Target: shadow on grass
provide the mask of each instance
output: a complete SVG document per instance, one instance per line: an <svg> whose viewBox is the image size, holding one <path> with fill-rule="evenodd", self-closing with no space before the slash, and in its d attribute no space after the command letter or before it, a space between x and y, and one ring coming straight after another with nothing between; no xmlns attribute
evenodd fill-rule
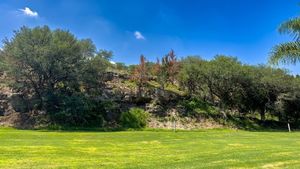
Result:
<svg viewBox="0 0 300 169"><path fill-rule="evenodd" d="M287 124L285 123L272 120L270 120L262 121L256 118L242 117L229 117L227 120L227 125L232 126L237 129L242 130L256 132L288 132ZM292 126L296 126L294 129L294 131L299 131L299 129L297 125L293 124L290 125Z"/></svg>
<svg viewBox="0 0 300 169"><path fill-rule="evenodd" d="M131 131L134 129L120 128L109 128L85 127L54 127L56 128L50 127L43 127L39 128L17 128L15 129L22 130L30 130L42 132L118 132L127 131ZM141 129L136 129L133 131L138 131Z"/></svg>
<svg viewBox="0 0 300 169"><path fill-rule="evenodd" d="M192 129L188 130L182 129L176 129L176 131L172 130L174 129L155 128L143 128L139 129L135 128L95 128L89 127L91 128L85 127L58 127L56 126L55 128L53 127L29 128L23 128L13 127L14 129L21 130L33 131L44 132L100 132L104 133L109 132L128 132L126 131L133 132L141 132L139 131L148 132L169 132L173 133L184 132L200 132L219 131L236 131L236 129L228 128L219 128L205 129L207 128L199 129Z"/></svg>
<svg viewBox="0 0 300 169"><path fill-rule="evenodd" d="M217 131L224 132L229 131L227 132L234 131L238 131L259 132L288 132L288 130L284 128L269 128L271 127L263 128L245 128L241 127L237 128L231 128L229 127L208 129L202 128L204 129L189 129L191 130L177 129L175 132L173 129L153 128L138 129L126 128L88 128L72 127L56 129L50 128L33 128L35 129L29 128L19 128L13 127L14 129L21 130L33 131L44 132L97 132L101 133L116 132L127 132L129 131L134 132L138 132L142 131L147 132L170 132L174 133L193 132L206 132ZM298 129L292 129L292 132L299 132L300 130Z"/></svg>
<svg viewBox="0 0 300 169"><path fill-rule="evenodd" d="M225 120L220 117L216 114L210 114L210 118L215 120L224 126L224 128L208 129L203 128L203 129L180 130L176 130L176 132L198 132L219 131L225 131L236 130L256 132L288 132L287 125L286 123L278 122L279 121L270 120L262 121L256 118L246 117L232 116L228 116ZM51 126L35 128L31 128L29 127L25 128L18 126L12 127L19 130L32 130L44 132L113 132L134 131L138 131L161 132L175 132L171 129L155 128L149 128L137 129L118 127L107 127L103 128L99 127L79 127L63 126L53 125ZM299 125L291 124L292 131L299 131Z"/></svg>

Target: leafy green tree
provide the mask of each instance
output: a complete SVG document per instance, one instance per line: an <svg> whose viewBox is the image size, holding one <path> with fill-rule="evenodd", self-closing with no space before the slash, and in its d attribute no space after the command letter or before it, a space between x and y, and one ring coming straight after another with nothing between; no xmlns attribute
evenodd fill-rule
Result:
<svg viewBox="0 0 300 169"><path fill-rule="evenodd" d="M231 107L234 106L235 99L239 97L243 94L243 92L239 83L236 83L239 81L241 70L241 64L236 58L219 55L217 56L216 56L214 60L210 61L208 65L205 70L206 70L205 75L205 79L211 96L215 95L216 96L221 100L219 102L220 106L227 106Z"/></svg>
<svg viewBox="0 0 300 169"><path fill-rule="evenodd" d="M180 74L180 81L182 85L186 87L191 95L199 95L203 97L209 97L210 102L218 102L220 105L225 106L234 107L235 103L243 93L242 89L239 83L241 76L242 64L235 58L224 56L217 56L211 61L205 61L200 59L196 57L189 57L182 61L182 68Z"/></svg>
<svg viewBox="0 0 300 169"><path fill-rule="evenodd" d="M11 68L9 72L14 78L13 88L19 92L29 95L32 94L32 96L38 100L35 105L37 108L44 109L48 94L53 93L55 89L75 90L79 90L77 75L79 64L83 59L84 54L80 52L84 51L80 47L80 42L77 41L73 35L66 31L58 30L52 32L48 27L44 26L45 27L39 27L32 29L26 27L22 27L19 31L16 31L12 39L4 41L4 55Z"/></svg>
<svg viewBox="0 0 300 169"><path fill-rule="evenodd" d="M101 78L108 62L105 57L96 52L96 48L91 40L78 40L70 32L59 29L52 31L48 26L32 28L24 27L15 32L14 36L9 40L4 41L3 55L6 64L10 65L7 70L8 74L13 80L11 85L13 89L22 95L28 102L28 110L34 109L46 111L48 113L57 115L57 113L74 117L77 112L83 114L82 119L76 122L87 120L86 117L92 117L91 113L100 113L94 111L88 111L86 106L79 110L77 106L65 106L75 102L89 104L92 102L91 98L95 98L92 94L96 91L97 94L101 93L101 89L103 82Z"/></svg>
<svg viewBox="0 0 300 169"><path fill-rule="evenodd" d="M182 68L180 69L179 76L179 80L180 86L188 91L189 95L200 96L204 97L205 93L206 91L207 93L207 86L204 73L205 73L205 68L207 64L207 61L203 60L199 57L195 56L189 56L187 57L181 61Z"/></svg>
<svg viewBox="0 0 300 169"><path fill-rule="evenodd" d="M101 49L103 50L99 50L97 53L97 57L98 56L106 60L111 60L113 56L113 52L111 51L105 50Z"/></svg>
<svg viewBox="0 0 300 169"><path fill-rule="evenodd" d="M197 57L188 57L182 60L182 68L179 75L180 83L183 88L187 89L188 93L192 96L200 97L206 100L209 100L213 103L217 103L222 108L238 110L241 113L259 112L261 116L261 120L265 121L266 113L269 112L274 112L275 108L275 103L280 95L289 91L291 91L291 86L296 84L291 84L293 77L288 75L286 71L265 66L257 66L243 65L235 58L224 56L217 56L212 61L205 61Z"/></svg>
<svg viewBox="0 0 300 169"><path fill-rule="evenodd" d="M99 56L99 55L95 55L97 56L92 57L81 64L81 67L79 71L82 73L78 74L80 80L81 88L85 92L91 96L97 97L98 96L102 94L102 91L105 86L105 79L106 81L104 74L106 70L110 65L109 61L105 58Z"/></svg>
<svg viewBox="0 0 300 169"><path fill-rule="evenodd" d="M253 111L258 111L261 117L261 120L264 121L266 117L266 112L273 112L275 108L275 103L280 95L290 90L290 82L294 79L285 72L285 71L261 65L259 66L244 66L245 77L243 81L240 82L243 88L244 92L241 104L245 107L246 110Z"/></svg>
<svg viewBox="0 0 300 169"><path fill-rule="evenodd" d="M4 70L7 69L6 65L4 61L4 55L2 50L0 47L0 74L3 74Z"/></svg>
<svg viewBox="0 0 300 169"><path fill-rule="evenodd" d="M297 91L286 93L280 95L277 102L276 103L276 110L278 114L280 121L286 122L288 123L292 122L297 124L298 122L299 124L300 112L300 94L299 90Z"/></svg>

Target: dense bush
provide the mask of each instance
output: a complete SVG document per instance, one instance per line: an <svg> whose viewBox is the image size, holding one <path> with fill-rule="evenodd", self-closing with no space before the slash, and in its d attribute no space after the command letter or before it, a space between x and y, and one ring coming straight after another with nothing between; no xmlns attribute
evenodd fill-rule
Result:
<svg viewBox="0 0 300 169"><path fill-rule="evenodd" d="M98 110L101 109L102 111L104 120L109 124L115 124L120 118L121 113L120 108L121 105L113 101L109 100L105 101L103 101L99 104L96 105L99 107Z"/></svg>
<svg viewBox="0 0 300 169"><path fill-rule="evenodd" d="M122 113L121 116L120 120L123 127L128 128L142 128L146 127L147 123L148 115L143 109L137 108L131 108L129 111L125 112Z"/></svg>
<svg viewBox="0 0 300 169"><path fill-rule="evenodd" d="M103 115L104 113L104 109L102 105L91 99L79 94L74 95L70 96L64 96L58 100L60 100L60 102L59 107L50 111L48 111L48 113L51 119L51 121L58 125L65 126L91 127L102 127L104 123L104 119Z"/></svg>

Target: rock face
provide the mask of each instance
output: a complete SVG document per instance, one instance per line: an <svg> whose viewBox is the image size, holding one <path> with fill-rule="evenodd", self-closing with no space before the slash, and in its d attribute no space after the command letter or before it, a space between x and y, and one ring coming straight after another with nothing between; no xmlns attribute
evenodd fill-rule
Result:
<svg viewBox="0 0 300 169"><path fill-rule="evenodd" d="M126 74L124 74L113 72L106 72L104 76L104 80L107 81L112 81L116 79L127 80L131 79L130 78L130 76Z"/></svg>
<svg viewBox="0 0 300 169"><path fill-rule="evenodd" d="M120 108L120 112L128 110L131 107L140 107L144 109L148 112L160 116L166 116L166 113L169 108L176 105L176 103L183 97L178 94L167 90L163 91L157 86L150 85L150 83L146 86L142 88L142 93L138 93L138 88L134 82L130 80L130 76L116 73L112 72L108 72L105 76L106 82L105 89L103 90L103 94L100 99L105 101L109 100L115 102L120 103L121 107Z"/></svg>
<svg viewBox="0 0 300 169"><path fill-rule="evenodd" d="M16 113L9 101L11 96L13 95L13 93L11 89L7 87L1 86L0 87L0 126L14 126L15 121L18 119L18 113Z"/></svg>
<svg viewBox="0 0 300 169"><path fill-rule="evenodd" d="M166 112L164 108L160 103L159 100L154 100L150 103L145 105L147 106L145 107L146 111L152 114L157 114L155 115L163 116L165 113Z"/></svg>
<svg viewBox="0 0 300 169"><path fill-rule="evenodd" d="M38 125L45 124L47 121L45 112L37 111L28 112L24 113L16 112L19 110L12 103L16 104L20 103L14 99L13 98L18 96L18 94L14 93L13 92L10 88L1 86L3 87L0 87L0 126L11 126L19 128L33 128Z"/></svg>
<svg viewBox="0 0 300 169"><path fill-rule="evenodd" d="M0 117L1 115L3 116L8 115L14 112L15 112L12 107L10 103L9 104L9 99L13 94L11 90L7 87L3 87L1 88L0 89Z"/></svg>
<svg viewBox="0 0 300 169"><path fill-rule="evenodd" d="M170 117L161 118L161 119L154 117L155 118L150 118L148 125L148 127L152 128L167 129L174 129L174 126L176 126L176 129L189 130L197 129L201 129L206 128L204 129L220 128L224 128L224 126L212 120L206 119L201 119L201 120L185 117L187 118L177 118L175 121L169 118Z"/></svg>
<svg viewBox="0 0 300 169"><path fill-rule="evenodd" d="M6 73L2 73L4 72L0 73L0 126L15 126L16 122L19 121L20 121L20 113L17 113L13 107L11 99L16 93L13 93L12 89L8 87L7 81L9 81L9 79L7 79Z"/></svg>
<svg viewBox="0 0 300 169"><path fill-rule="evenodd" d="M1 93L0 94L0 116L4 116L5 112L6 108L7 110L8 105L7 100L7 96Z"/></svg>

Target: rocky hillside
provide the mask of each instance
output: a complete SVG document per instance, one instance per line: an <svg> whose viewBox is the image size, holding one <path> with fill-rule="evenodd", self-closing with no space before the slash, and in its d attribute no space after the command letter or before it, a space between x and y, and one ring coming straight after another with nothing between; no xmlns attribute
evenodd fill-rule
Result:
<svg viewBox="0 0 300 169"><path fill-rule="evenodd" d="M153 128L173 129L175 123L177 129L184 129L215 128L221 128L225 127L236 128L247 128L251 129L264 127L259 124L256 118L244 118L242 119L236 115L236 113L229 111L222 111L218 108L202 101L189 98L176 86L167 86L163 94L158 84L154 81L149 81L147 85L143 88L142 97L139 97L137 87L134 81L131 80L129 75L111 72L107 72L106 77L105 90L104 88L103 93L99 98L105 102L110 102L112 103L107 110L112 119L117 118L121 113L133 107L139 107L149 112L150 116L148 123L148 127ZM49 120L45 112L36 112L21 113L21 109L18 104L18 99L15 99L16 94L4 83L2 83L0 90L0 125L17 127L22 128L37 128L49 125ZM112 123L107 126L116 127L116 124ZM5 82L4 78L2 77L2 81Z"/></svg>
<svg viewBox="0 0 300 169"><path fill-rule="evenodd" d="M178 129L210 128L220 127L223 125L211 118L207 118L204 116L200 116L196 118L187 115L187 111L180 102L186 98L185 94L175 86L168 86L163 94L158 84L154 81L149 81L148 85L143 88L142 97L138 97L138 92L136 84L130 80L130 75L111 72L107 72L105 88L101 97L101 100L119 103L117 108L117 112L112 112L111 115L116 116L120 113L127 110L132 107L139 107L144 109L149 112L151 117L149 119L148 127L155 128L174 128L174 119L176 119L176 125ZM24 128L39 127L41 122L41 121L46 123L41 125L47 125L47 118L43 112L39 112L21 113L16 100L12 99L16 94L4 83L2 83L0 89L0 125L13 126ZM36 116L40 116L40 120L36 120ZM1 81L5 82L3 75ZM31 116L35 116L35 118L31 118Z"/></svg>

